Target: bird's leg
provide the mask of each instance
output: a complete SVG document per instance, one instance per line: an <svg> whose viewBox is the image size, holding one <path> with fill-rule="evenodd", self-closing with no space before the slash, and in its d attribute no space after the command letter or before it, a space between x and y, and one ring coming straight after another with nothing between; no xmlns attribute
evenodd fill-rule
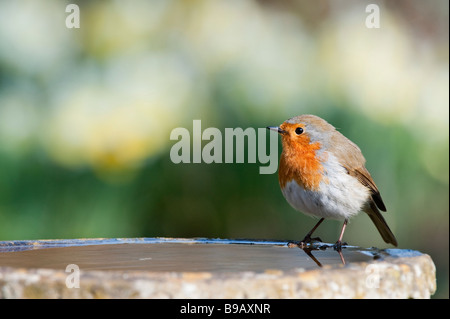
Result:
<svg viewBox="0 0 450 319"><path fill-rule="evenodd" d="M305 248L307 246L305 245L309 243L313 240L319 241L321 242L322 240L318 237L314 238L310 238L313 233L323 221L324 219L325 218L321 218L317 223L307 234L304 238L303 240L298 243L297 242L297 246L301 248Z"/></svg>
<svg viewBox="0 0 450 319"><path fill-rule="evenodd" d="M345 219L344 222L339 238L337 242L335 243L334 248L335 250L340 251L342 248L342 244L343 246L342 240L345 230L346 227L348 222L348 219Z"/></svg>
<svg viewBox="0 0 450 319"><path fill-rule="evenodd" d="M324 219L325 218L321 218L314 227L310 230L302 241L303 242L308 243L312 241L313 240L317 240L321 241L320 238L316 237L317 238L311 238L311 236L313 233L323 221Z"/></svg>

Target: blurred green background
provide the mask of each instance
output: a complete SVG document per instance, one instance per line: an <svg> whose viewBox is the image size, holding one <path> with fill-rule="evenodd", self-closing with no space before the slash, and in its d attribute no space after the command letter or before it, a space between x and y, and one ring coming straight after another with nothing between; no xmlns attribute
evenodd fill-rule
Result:
<svg viewBox="0 0 450 319"><path fill-rule="evenodd" d="M385 217L398 239L400 248L416 249L431 255L437 267L438 289L436 297L448 298L449 224L449 65L448 0L358 1L274 1L269 0L203 1L75 1L81 8L81 29L65 28L67 0L0 0L0 240L100 237L193 237L301 239L316 222L290 208L279 190L277 175L259 175L259 164L172 164L168 153L175 142L169 139L171 129L181 126L192 131L192 119L202 119L202 128L264 127L281 124L285 119L309 112L323 117L360 146L388 209ZM347 242L366 247L387 247L366 215L361 214L351 221L344 238ZM380 29L367 29L365 8L371 2L380 6ZM327 221L317 232L327 242L335 242L341 226L341 222Z"/></svg>

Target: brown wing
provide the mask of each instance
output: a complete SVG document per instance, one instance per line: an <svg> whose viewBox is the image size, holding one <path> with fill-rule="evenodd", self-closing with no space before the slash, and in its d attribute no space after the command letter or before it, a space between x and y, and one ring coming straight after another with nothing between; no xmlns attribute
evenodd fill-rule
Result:
<svg viewBox="0 0 450 319"><path fill-rule="evenodd" d="M370 174L365 167L361 167L361 168L349 171L349 174L357 178L362 184L370 189L372 198L380 210L386 212L386 208L382 199L379 191L372 178Z"/></svg>
<svg viewBox="0 0 450 319"><path fill-rule="evenodd" d="M365 167L365 159L361 151L358 146L344 136L340 132L336 131L336 133L333 137L333 152L339 159L341 164L351 176L353 176L371 191L371 195L374 202L375 202L379 209L385 212L386 208L384 204L379 191L370 174ZM340 145L346 145L345 149L338 146Z"/></svg>

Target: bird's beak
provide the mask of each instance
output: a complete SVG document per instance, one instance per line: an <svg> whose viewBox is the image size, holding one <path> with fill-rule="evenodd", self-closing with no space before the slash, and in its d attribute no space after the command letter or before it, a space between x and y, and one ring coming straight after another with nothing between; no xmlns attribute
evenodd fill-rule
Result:
<svg viewBox="0 0 450 319"><path fill-rule="evenodd" d="M286 134L287 132L288 131L283 130L279 127L275 126L268 126L267 129L274 131L280 134Z"/></svg>

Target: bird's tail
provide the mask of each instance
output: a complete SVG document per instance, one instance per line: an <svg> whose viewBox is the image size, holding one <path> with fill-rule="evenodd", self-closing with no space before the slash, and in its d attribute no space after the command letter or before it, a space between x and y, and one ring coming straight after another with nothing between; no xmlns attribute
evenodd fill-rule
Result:
<svg viewBox="0 0 450 319"><path fill-rule="evenodd" d="M370 202L370 204L365 211L369 216L372 221L375 225L383 239L386 243L389 243L395 246L398 246L397 240L387 224L385 220L376 206L374 202Z"/></svg>

